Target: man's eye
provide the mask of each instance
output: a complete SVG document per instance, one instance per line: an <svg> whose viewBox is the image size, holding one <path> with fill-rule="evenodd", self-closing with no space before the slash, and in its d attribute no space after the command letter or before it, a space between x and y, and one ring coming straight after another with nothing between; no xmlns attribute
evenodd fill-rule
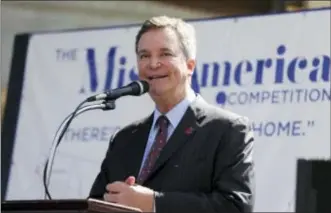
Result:
<svg viewBox="0 0 331 213"><path fill-rule="evenodd" d="M142 59L148 57L148 55L140 55L141 60Z"/></svg>
<svg viewBox="0 0 331 213"><path fill-rule="evenodd" d="M164 53L161 54L164 56L172 56L172 54L168 52Z"/></svg>

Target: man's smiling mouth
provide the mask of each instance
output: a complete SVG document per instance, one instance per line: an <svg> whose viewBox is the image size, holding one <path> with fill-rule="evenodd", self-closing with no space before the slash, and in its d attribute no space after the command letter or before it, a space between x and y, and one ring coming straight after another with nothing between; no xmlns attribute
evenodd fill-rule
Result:
<svg viewBox="0 0 331 213"><path fill-rule="evenodd" d="M167 77L167 75L164 75L160 76L151 76L147 78L150 80L152 80L159 79Z"/></svg>

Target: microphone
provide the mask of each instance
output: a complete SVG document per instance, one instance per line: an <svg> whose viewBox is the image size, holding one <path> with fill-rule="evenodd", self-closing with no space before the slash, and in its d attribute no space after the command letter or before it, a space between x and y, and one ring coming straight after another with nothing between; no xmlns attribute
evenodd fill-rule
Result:
<svg viewBox="0 0 331 213"><path fill-rule="evenodd" d="M131 95L135 96L139 96L145 93L149 90L149 84L145 81L135 81L126 86L108 91L107 92L92 96L86 99L77 106L73 113L66 117L62 123L57 131L52 143L51 152L49 157L46 162L43 173L43 183L45 191L45 196L52 200L48 187L50 183L51 176L53 163L55 158L56 151L63 137L69 126L75 117L84 112L90 110L96 109L111 110L115 109L115 105L114 100L122 96ZM99 100L103 100L103 104L92 104L87 106L81 107L87 102L97 101Z"/></svg>
<svg viewBox="0 0 331 213"><path fill-rule="evenodd" d="M91 96L85 100L88 102L96 101L101 100L114 100L122 96L130 95L135 96L139 96L149 91L149 84L145 81L134 81L126 86L111 90L97 95Z"/></svg>

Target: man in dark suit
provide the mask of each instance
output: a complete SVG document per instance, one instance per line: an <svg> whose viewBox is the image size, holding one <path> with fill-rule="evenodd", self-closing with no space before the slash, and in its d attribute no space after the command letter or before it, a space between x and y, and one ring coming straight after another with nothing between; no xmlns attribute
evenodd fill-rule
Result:
<svg viewBox="0 0 331 213"><path fill-rule="evenodd" d="M249 127L248 119L217 107L206 103L201 96L194 93L190 86L191 78L195 65L196 45L194 27L178 19L161 16L146 21L138 33L136 40L137 61L140 79L147 80L150 86L149 93L156 105L155 110L152 114L141 120L128 125L113 135L105 158L102 163L100 172L96 178L90 193L90 197L103 199L108 201L139 208L145 212L167 213L172 212L222 212L226 213L235 212L252 212L254 198L253 185L253 164L252 160L253 142L253 135Z"/></svg>

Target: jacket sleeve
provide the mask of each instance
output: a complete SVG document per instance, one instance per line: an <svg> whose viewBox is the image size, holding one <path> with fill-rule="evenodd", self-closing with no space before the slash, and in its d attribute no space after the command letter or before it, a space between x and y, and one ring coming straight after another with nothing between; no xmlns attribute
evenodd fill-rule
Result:
<svg viewBox="0 0 331 213"><path fill-rule="evenodd" d="M220 140L217 150L214 163L213 179L212 184L213 184L212 191L209 193L172 192L155 192L155 201L156 213L179 212L188 212L195 213L208 212L210 213L215 212L222 213L251 212L253 211L254 196L253 187L254 172L253 167L253 145L254 139L253 134L248 123L248 119L242 117L229 124L228 129Z"/></svg>
<svg viewBox="0 0 331 213"><path fill-rule="evenodd" d="M114 133L110 139L110 141L108 149L105 157L102 162L100 170L95 179L90 191L89 198L102 199L103 199L103 196L106 191L106 186L109 182L108 180L108 176L106 166L107 162L109 162L109 158L113 149L115 137L118 132L118 131Z"/></svg>

